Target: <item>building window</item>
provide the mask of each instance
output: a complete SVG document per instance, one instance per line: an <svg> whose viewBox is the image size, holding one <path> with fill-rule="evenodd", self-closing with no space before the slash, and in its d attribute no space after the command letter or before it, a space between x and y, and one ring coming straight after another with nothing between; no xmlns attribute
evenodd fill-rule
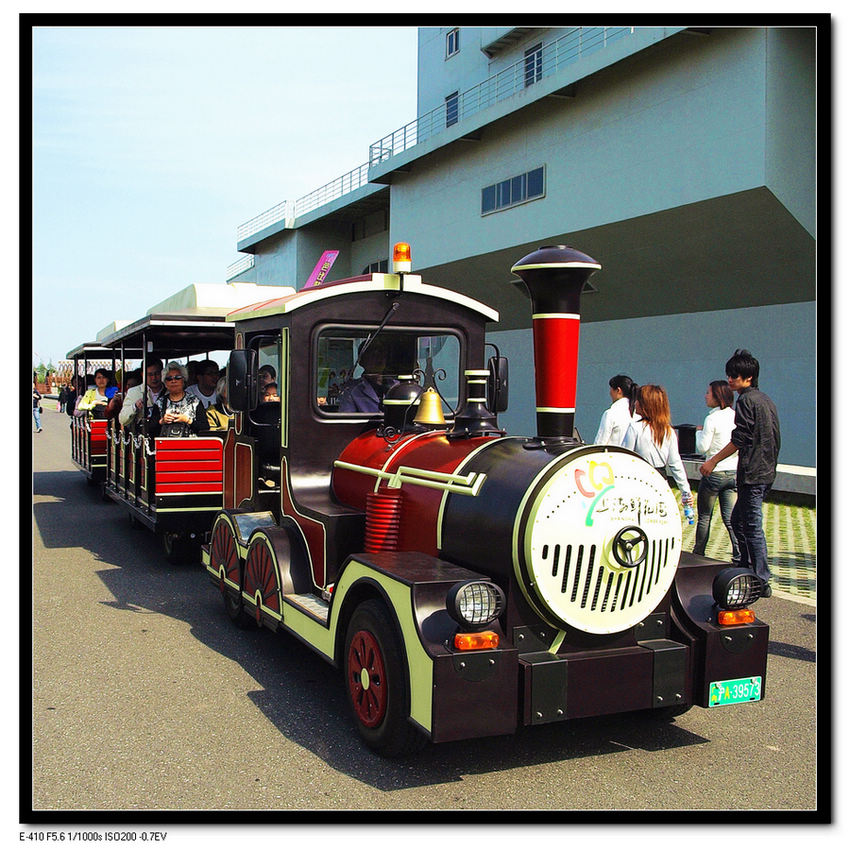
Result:
<svg viewBox="0 0 850 850"><path fill-rule="evenodd" d="M448 127L457 123L458 119L458 106L459 102L458 97L459 93L456 91L445 98L446 110L446 126Z"/></svg>
<svg viewBox="0 0 850 850"><path fill-rule="evenodd" d="M486 187L482 189L481 204L481 214L484 215L517 205L532 200L543 197L545 193L545 182L544 165L532 170Z"/></svg>
<svg viewBox="0 0 850 850"><path fill-rule="evenodd" d="M446 34L446 57L447 59L453 56L459 52L459 29L455 28Z"/></svg>
<svg viewBox="0 0 850 850"><path fill-rule="evenodd" d="M542 76L542 60L543 56L542 49L542 43L538 43L537 45L525 51L525 86L528 87L541 80Z"/></svg>
<svg viewBox="0 0 850 850"><path fill-rule="evenodd" d="M371 263L365 267L361 273L364 275L376 273L381 273L385 274L388 273L388 258Z"/></svg>

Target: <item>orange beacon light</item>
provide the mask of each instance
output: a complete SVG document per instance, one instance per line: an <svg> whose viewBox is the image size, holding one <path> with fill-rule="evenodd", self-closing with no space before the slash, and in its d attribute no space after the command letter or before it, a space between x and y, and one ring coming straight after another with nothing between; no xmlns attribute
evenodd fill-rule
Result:
<svg viewBox="0 0 850 850"><path fill-rule="evenodd" d="M410 272L412 268L411 253L411 248L409 244L404 242L399 242L394 245L393 252L393 273L405 273Z"/></svg>

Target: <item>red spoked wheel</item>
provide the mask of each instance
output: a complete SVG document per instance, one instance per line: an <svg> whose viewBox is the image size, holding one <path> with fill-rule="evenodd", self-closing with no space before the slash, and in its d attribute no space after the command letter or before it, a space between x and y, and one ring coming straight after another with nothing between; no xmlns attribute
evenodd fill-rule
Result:
<svg viewBox="0 0 850 850"><path fill-rule="evenodd" d="M253 627L255 621L244 611L241 593L241 565L234 530L228 521L220 516L217 520L213 530L210 546L210 565L219 577L219 588L222 594L225 610L232 622L241 628Z"/></svg>
<svg viewBox="0 0 850 850"><path fill-rule="evenodd" d="M347 695L359 733L370 748L386 757L398 757L418 752L428 741L409 720L410 706L409 689L404 650L386 606L374 599L361 603L354 611L346 632L344 667Z"/></svg>
<svg viewBox="0 0 850 850"><path fill-rule="evenodd" d="M244 571L243 590L253 600L255 609L254 614L258 625L265 624L276 630L281 620L281 587L276 564L269 540L264 536L254 537L250 544L246 558Z"/></svg>
<svg viewBox="0 0 850 850"><path fill-rule="evenodd" d="M381 649L372 633L361 629L353 637L348 649L348 682L353 709L358 722L371 729L379 725L386 715L387 701L386 678Z"/></svg>
<svg viewBox="0 0 850 850"><path fill-rule="evenodd" d="M213 530L210 545L210 563L212 568L220 577L220 587L223 593L227 585L224 579L238 586L240 582L240 561L234 531L228 521L220 516L217 520Z"/></svg>

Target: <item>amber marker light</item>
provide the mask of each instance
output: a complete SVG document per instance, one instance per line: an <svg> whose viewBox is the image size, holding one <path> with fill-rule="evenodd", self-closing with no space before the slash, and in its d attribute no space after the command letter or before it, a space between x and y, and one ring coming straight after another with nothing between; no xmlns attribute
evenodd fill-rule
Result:
<svg viewBox="0 0 850 850"><path fill-rule="evenodd" d="M736 610L726 610L718 612L718 625L725 626L739 625L753 623L755 619L755 615L753 609L738 609Z"/></svg>
<svg viewBox="0 0 850 850"><path fill-rule="evenodd" d="M394 273L405 273L410 272L412 268L411 247L407 242L399 242L394 245L393 252L393 269Z"/></svg>
<svg viewBox="0 0 850 850"><path fill-rule="evenodd" d="M457 633L454 638L454 644L455 648L461 651L496 649L499 645L499 635L492 631L484 631L472 633Z"/></svg>

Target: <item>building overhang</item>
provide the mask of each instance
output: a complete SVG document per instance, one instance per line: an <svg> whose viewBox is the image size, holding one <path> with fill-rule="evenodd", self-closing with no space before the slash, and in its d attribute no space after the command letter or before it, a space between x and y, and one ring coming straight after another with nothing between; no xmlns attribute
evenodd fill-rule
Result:
<svg viewBox="0 0 850 850"><path fill-rule="evenodd" d="M481 50L490 60L504 51L512 47L536 28L531 27L514 27L509 29L486 44L482 44Z"/></svg>

